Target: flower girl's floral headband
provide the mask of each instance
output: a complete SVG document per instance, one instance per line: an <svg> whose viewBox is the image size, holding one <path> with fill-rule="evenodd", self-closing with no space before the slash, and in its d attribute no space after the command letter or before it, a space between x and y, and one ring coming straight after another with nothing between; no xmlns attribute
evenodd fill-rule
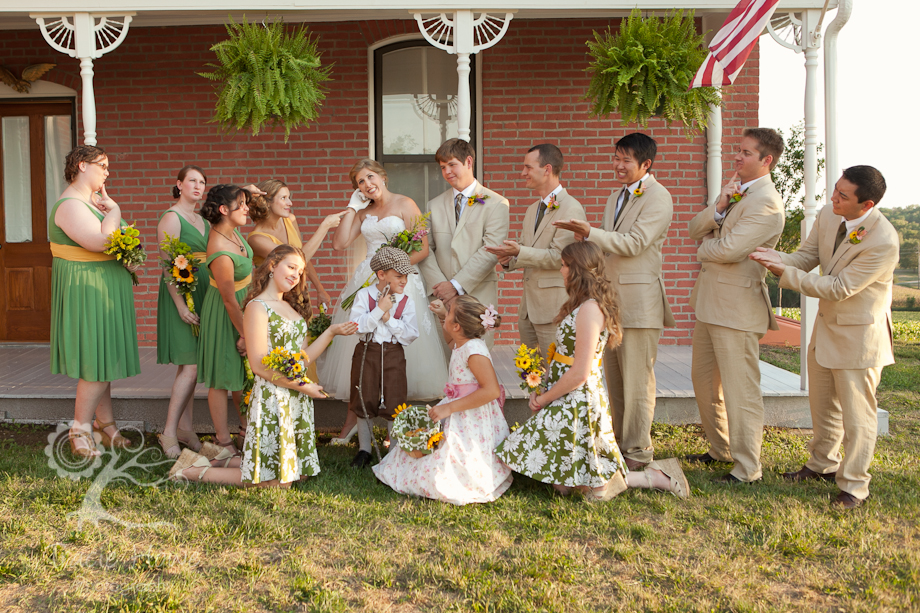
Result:
<svg viewBox="0 0 920 613"><path fill-rule="evenodd" d="M482 325L486 330L495 329L495 319L498 315L497 309L495 311L494 305L490 304L486 309L485 313L480 315L480 317L482 320Z"/></svg>

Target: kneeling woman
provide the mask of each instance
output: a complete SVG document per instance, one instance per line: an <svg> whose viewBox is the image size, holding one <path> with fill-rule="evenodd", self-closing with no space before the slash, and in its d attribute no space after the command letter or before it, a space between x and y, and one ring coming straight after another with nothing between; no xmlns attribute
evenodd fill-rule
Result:
<svg viewBox="0 0 920 613"><path fill-rule="evenodd" d="M645 472L629 472L615 440L601 366L606 345L617 345L622 335L614 291L605 274L604 254L596 244L576 241L562 250L561 271L569 297L554 321L557 326L555 354L549 358L548 390L542 394L531 393L530 408L536 414L497 447L496 453L512 470L553 486L560 495L567 495L574 490L593 500L608 500L629 487L665 490L685 499L689 494L689 487L678 462L674 458L650 463Z"/></svg>
<svg viewBox="0 0 920 613"><path fill-rule="evenodd" d="M255 377L242 460L223 450L214 462L227 466L213 467L206 457L186 449L170 471L172 480L184 479L231 485L289 486L292 481L318 474L320 470L315 446L313 398L323 397L322 388L315 383L300 385L275 374L262 364L262 358L278 346L292 353L304 352L309 363L315 361L336 336L354 334L358 326L351 322L330 326L312 345L307 345L307 322L303 313L309 303L302 299L305 288L303 253L295 247L283 245L274 249L255 273L245 303L244 328L247 354Z"/></svg>

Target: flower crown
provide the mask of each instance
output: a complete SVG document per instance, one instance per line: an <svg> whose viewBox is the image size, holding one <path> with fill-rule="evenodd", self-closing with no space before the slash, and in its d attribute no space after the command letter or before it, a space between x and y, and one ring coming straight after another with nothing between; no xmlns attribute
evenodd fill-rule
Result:
<svg viewBox="0 0 920 613"><path fill-rule="evenodd" d="M486 309L485 313L479 316L482 321L482 325L486 330L495 329L495 319L498 315L498 313L495 309L493 304L490 304Z"/></svg>

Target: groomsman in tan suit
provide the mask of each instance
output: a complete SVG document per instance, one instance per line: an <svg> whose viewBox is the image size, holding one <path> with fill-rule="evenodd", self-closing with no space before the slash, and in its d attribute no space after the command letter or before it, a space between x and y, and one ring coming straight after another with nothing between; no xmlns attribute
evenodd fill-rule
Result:
<svg viewBox="0 0 920 613"><path fill-rule="evenodd" d="M662 328L675 325L662 278L662 248L672 219L673 209L671 194L650 173L657 151L657 143L646 134L632 133L617 141L613 163L617 179L624 187L613 192L607 202L601 228L592 228L585 222L560 221L556 225L574 230L577 238L585 237L601 246L606 253L607 272L618 296L623 337L621 344L614 349L608 347L605 357L605 371L616 436L629 469L640 469L652 461L654 450L650 431L656 403L656 382L654 370Z"/></svg>
<svg viewBox="0 0 920 613"><path fill-rule="evenodd" d="M552 322L567 297L563 278L560 273L562 248L574 241L573 232L553 227L553 219L587 219L582 205L564 189L559 180L564 166L563 153L553 144L541 144L530 148L525 156L521 175L527 187L535 191L539 199L528 207L524 220L521 242L506 240L502 246L486 246L486 250L497 257L505 270L524 269L523 294L518 313L518 329L521 342L531 347L538 347L544 357L549 347L554 341L557 326Z"/></svg>
<svg viewBox="0 0 920 613"><path fill-rule="evenodd" d="M759 341L768 329L777 329L765 281L766 270L747 258L757 247L774 248L781 234L785 219L783 202L769 175L784 150L783 138L772 129L752 128L744 131L736 158L736 171L716 202L697 215L688 225L691 238L702 242L696 255L702 266L691 296L690 304L696 314L692 345L692 381L702 423L711 448L706 453L689 455L687 459L706 463L735 462L731 472L715 480L724 483L749 483L762 479L760 458L763 430L763 402L760 384Z"/></svg>
<svg viewBox="0 0 920 613"><path fill-rule="evenodd" d="M475 178L473 173L475 154L473 147L465 140L451 139L442 144L435 156L444 178L452 188L428 202L430 214L429 256L418 264L432 295L446 303L460 294L470 294L486 305L498 303L496 257L484 249L484 245L500 245L509 235L509 202L503 196L481 185ZM491 331L485 338L490 347L493 341Z"/></svg>
<svg viewBox="0 0 920 613"><path fill-rule="evenodd" d="M884 366L894 363L890 310L893 275L899 256L899 237L892 225L875 207L886 191L886 182L879 171L869 166L855 166L844 170L831 198L832 206L821 209L807 239L795 253L787 254L761 248L750 257L780 277L779 285L819 299L818 312L807 355L809 397L814 433L809 445L811 457L798 472L783 473L786 479L793 481L816 479L835 480L840 490L832 505L850 509L860 506L869 495L870 468L877 435L877 409L876 390ZM846 454L841 458L841 444ZM818 265L821 271L810 272Z"/></svg>

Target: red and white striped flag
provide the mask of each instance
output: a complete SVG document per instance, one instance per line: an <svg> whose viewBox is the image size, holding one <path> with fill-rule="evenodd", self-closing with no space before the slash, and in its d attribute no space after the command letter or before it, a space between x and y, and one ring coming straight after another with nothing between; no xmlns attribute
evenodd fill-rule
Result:
<svg viewBox="0 0 920 613"><path fill-rule="evenodd" d="M709 45L710 53L696 74L690 88L710 86L719 87L732 84L746 61L754 45L773 15L779 0L741 0L738 5L734 8L721 28L716 34Z"/></svg>

